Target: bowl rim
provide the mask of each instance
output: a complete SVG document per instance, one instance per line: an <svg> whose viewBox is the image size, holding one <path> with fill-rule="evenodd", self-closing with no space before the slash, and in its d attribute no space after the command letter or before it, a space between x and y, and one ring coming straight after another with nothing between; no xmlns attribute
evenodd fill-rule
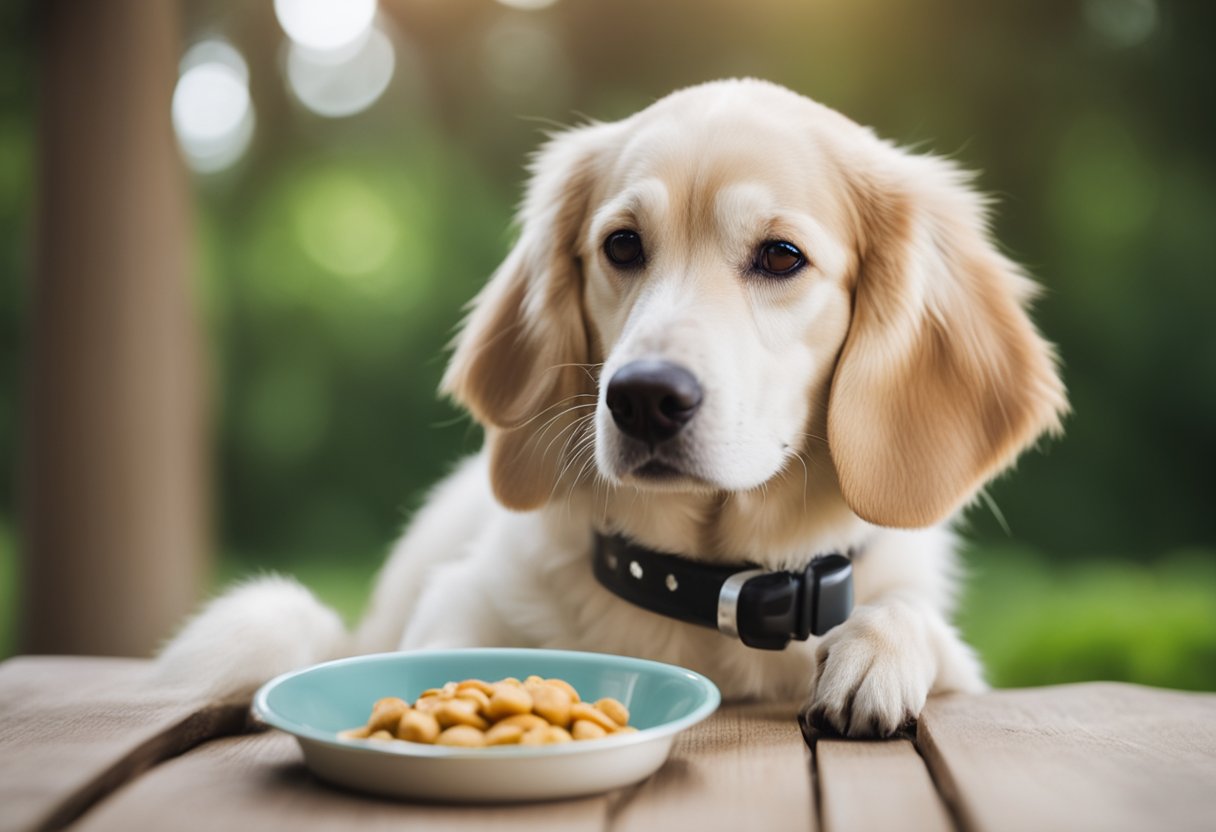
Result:
<svg viewBox="0 0 1216 832"><path fill-rule="evenodd" d="M537 648L444 648L376 653L331 660L281 674L260 687L253 698L251 712L260 721L300 738L349 752L447 759L512 759L542 756L571 756L639 745L672 736L710 716L721 704L721 692L710 679L695 671L668 663L608 653ZM269 705L269 697L275 689L297 677L328 667L372 663L407 661L412 657L437 654L486 655L498 657L511 656L539 656L588 663L608 663L624 669L642 669L688 680L698 687L705 700L683 717L632 733L591 740L542 746L509 745L470 749L403 742L373 742L361 739L347 738L296 722L276 711Z"/></svg>

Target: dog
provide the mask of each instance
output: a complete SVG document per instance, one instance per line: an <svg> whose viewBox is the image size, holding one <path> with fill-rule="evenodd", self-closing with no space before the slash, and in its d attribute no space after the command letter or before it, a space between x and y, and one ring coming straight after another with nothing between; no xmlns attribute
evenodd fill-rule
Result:
<svg viewBox="0 0 1216 832"><path fill-rule="evenodd" d="M916 718L931 693L984 690L982 666L949 622L958 574L952 523L985 485L1044 435L1059 433L1068 405L1054 350L1027 316L1037 286L993 245L985 201L966 174L946 159L906 152L825 106L770 82L731 79L679 90L618 123L589 123L554 134L534 157L514 248L471 305L440 387L485 429L485 446L437 487L394 547L355 633L290 578L263 578L231 590L186 625L158 659L165 673L238 696L279 672L337 656L379 651L490 646L566 648L633 655L688 666L714 679L726 698L800 699L817 723L848 736L889 736ZM799 576L823 554L849 555L856 605L846 620L779 650L755 649L732 634L638 606L596 578L592 562L604 540L618 540L696 569Z"/></svg>

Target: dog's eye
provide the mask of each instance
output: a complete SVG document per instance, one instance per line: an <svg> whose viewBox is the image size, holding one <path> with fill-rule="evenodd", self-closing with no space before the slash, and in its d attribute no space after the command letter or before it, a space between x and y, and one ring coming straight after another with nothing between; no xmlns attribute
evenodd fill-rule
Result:
<svg viewBox="0 0 1216 832"><path fill-rule="evenodd" d="M603 248L605 254L610 261L621 268L638 268L642 263L644 252L640 235L633 231L621 230L609 235L605 241Z"/></svg>
<svg viewBox="0 0 1216 832"><path fill-rule="evenodd" d="M783 241L769 241L761 245L757 253L755 268L764 273L774 276L787 276L799 270L806 262L802 252L793 244Z"/></svg>

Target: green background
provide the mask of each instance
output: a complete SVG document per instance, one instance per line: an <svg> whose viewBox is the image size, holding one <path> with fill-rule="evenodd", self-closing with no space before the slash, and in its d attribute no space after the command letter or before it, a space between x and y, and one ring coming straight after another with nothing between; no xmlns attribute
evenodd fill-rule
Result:
<svg viewBox="0 0 1216 832"><path fill-rule="evenodd" d="M311 115L293 101L282 83L281 40L269 2L188 2L184 40L221 33L248 60L259 127L249 154L228 172L195 179L198 248L197 289L209 336L215 455L217 586L238 575L266 568L296 573L353 619L386 548L430 485L479 442L478 430L434 394L459 310L507 251L524 160L553 122L621 118L674 88L722 76L759 75L808 94L905 145L950 156L979 173L979 186L997 198L995 234L1046 288L1035 318L1060 350L1073 408L1064 439L1047 444L987 490L1001 516L983 503L966 517L968 581L959 622L1001 685L1107 678L1216 691L1216 332L1216 167L1213 163L1216 4L1194 0L926 0L818 0L811 2L700 0L566 0L532 13L481 0L382 2L398 43L398 72L384 97L365 113L333 121ZM14 473L22 437L18 416L36 139L35 6L27 0L0 7L0 468ZM20 541L14 475L0 480L0 655L11 650Z"/></svg>

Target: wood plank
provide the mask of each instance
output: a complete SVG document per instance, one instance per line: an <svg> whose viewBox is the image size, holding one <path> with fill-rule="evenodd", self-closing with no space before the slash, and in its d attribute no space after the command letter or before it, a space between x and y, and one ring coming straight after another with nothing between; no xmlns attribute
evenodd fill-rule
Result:
<svg viewBox="0 0 1216 832"><path fill-rule="evenodd" d="M317 780L307 771L294 738L275 730L262 734L220 739L157 767L95 807L73 827L74 832L127 832L131 830L171 828L177 832L209 832L219 829L296 832L308 830L356 829L360 832L397 832L402 829L449 830L518 830L522 832L599 832L604 828L609 803L605 797L515 806L457 806L414 804L344 791Z"/></svg>
<svg viewBox="0 0 1216 832"><path fill-rule="evenodd" d="M240 730L245 725L245 707L212 707L152 684L150 661L107 658L20 657L0 663L0 815L0 830L55 829L65 826L97 800L146 769L209 738Z"/></svg>
<svg viewBox="0 0 1216 832"><path fill-rule="evenodd" d="M919 722L917 742L943 793L966 829L990 832L1021 830L1211 830L1216 820L1216 696L1163 690L1113 683L1094 683L1038 689L1001 691L979 696L952 696L931 699Z"/></svg>
<svg viewBox="0 0 1216 832"><path fill-rule="evenodd" d="M420 828L431 830L501 829L528 832L622 829L651 830L668 821L680 828L738 830L769 822L775 828L814 829L807 753L790 706L777 713L773 706L730 707L679 739L670 761L647 783L605 796L520 806L455 806L409 803L345 792L318 781L307 772L294 739L278 732L219 740L162 764L98 805L73 828L79 832L116 832L169 825L185 832L225 828L299 832L312 829L356 828L363 832Z"/></svg>
<svg viewBox="0 0 1216 832"><path fill-rule="evenodd" d="M660 829L730 830L769 829L815 830L816 820L809 751L797 720L798 703L738 705L724 708L701 725L678 738L671 759L653 778L613 796L609 829L642 832Z"/></svg>
<svg viewBox="0 0 1216 832"><path fill-rule="evenodd" d="M950 832L954 827L925 765L912 743L906 739L873 742L836 739L818 739L814 751L819 788L822 827L825 832L869 832L886 829L908 832Z"/></svg>

